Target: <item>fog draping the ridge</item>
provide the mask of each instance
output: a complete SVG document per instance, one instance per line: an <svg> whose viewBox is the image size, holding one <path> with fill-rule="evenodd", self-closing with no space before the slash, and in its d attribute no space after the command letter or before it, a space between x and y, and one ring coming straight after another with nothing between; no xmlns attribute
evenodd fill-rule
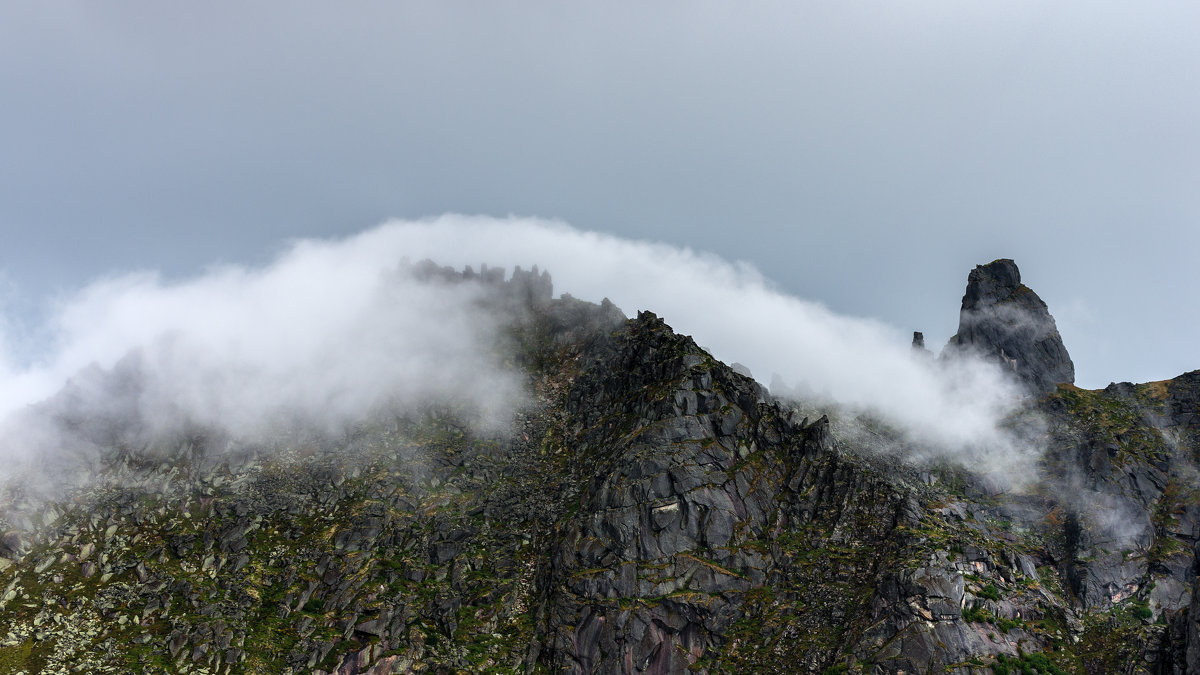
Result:
<svg viewBox="0 0 1200 675"><path fill-rule="evenodd" d="M292 241L269 263L259 267L223 265L182 281L166 280L151 272L133 272L102 279L64 298L52 309L45 333L53 337L33 364L0 363L0 414L10 416L56 394L73 377L75 395L86 397L88 373L109 372L134 359L141 388L129 399L143 417L166 425L180 420L216 426L236 435L252 436L283 412L334 428L380 403L450 397L470 404L499 420L521 401L520 377L504 367L495 346L499 317L481 309L478 284L422 284L399 272L401 261L429 259L446 266L539 267L552 273L555 291L595 302L608 297L629 316L648 309L726 362L741 362L767 385L773 376L820 399L865 412L904 431L917 452L952 457L965 453L976 468L1002 470L1031 451L1005 429L1004 419L1019 405L1019 391L994 365L967 357L943 363L913 356L909 333L871 319L838 315L819 303L784 293L749 265L691 249L582 231L563 223L530 218L448 215L417 221L391 221L348 238ZM22 433L9 433L5 442L8 456L21 456ZM819 252L797 250L796 265Z"/></svg>
<svg viewBox="0 0 1200 675"><path fill-rule="evenodd" d="M501 366L496 339L501 316L487 309L486 290L482 285L420 282L405 272L399 253L373 249L362 236L339 241L301 241L290 244L274 261L260 268L220 266L192 279L168 283L152 273L138 272L100 280L60 302L48 328L54 342L39 362L23 368L6 363L0 388L0 411L10 419L2 441L7 456L21 458L80 441L62 437L42 412L109 419L136 418L150 435L185 425L207 427L251 441L266 441L277 421L298 421L317 431L331 431L362 418L377 405L449 400L470 406L476 421L504 423L522 396L519 375ZM53 396L50 406L27 407Z"/></svg>
<svg viewBox="0 0 1200 675"><path fill-rule="evenodd" d="M762 276L753 266L707 253L660 243L630 240L574 229L564 223L518 218L504 219L447 215L420 222L392 222L362 235L375 240L377 248L402 247L414 257L431 257L444 264L461 266L484 260L507 266L538 264L552 273L556 290L594 301L606 296L630 316L645 308L663 317L677 332L688 334L725 363L740 362L766 385L774 378L811 396L819 403L835 402L845 408L866 412L904 431L912 443L907 452L936 457L965 458L976 469L999 471L1023 470L1037 450L1010 432L1005 419L1020 406L1021 391L994 363L966 356L939 363L912 353L911 334L872 319L839 315L820 303L787 294ZM797 250L797 265L817 252Z"/></svg>

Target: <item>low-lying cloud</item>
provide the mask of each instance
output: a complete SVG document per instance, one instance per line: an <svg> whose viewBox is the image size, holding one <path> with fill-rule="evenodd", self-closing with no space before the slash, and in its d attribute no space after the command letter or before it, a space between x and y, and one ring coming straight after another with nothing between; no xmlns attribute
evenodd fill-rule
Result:
<svg viewBox="0 0 1200 675"><path fill-rule="evenodd" d="M6 457L30 460L81 441L104 442L111 434L95 425L131 423L135 441L190 426L213 429L247 440L265 441L280 421L299 422L316 431L335 431L382 404L407 405L431 400L463 403L483 423L505 419L521 398L520 379L497 354L497 327L503 319L485 299L485 286L419 281L406 271L400 252L373 251L363 236L340 241L303 241L294 244L263 268L221 267L186 282L165 282L154 274L136 273L99 281L60 303L48 331L55 339L40 362L22 368L6 365L0 390L0 412L10 421L2 440ZM62 436L64 423L84 439Z"/></svg>
<svg viewBox="0 0 1200 675"><path fill-rule="evenodd" d="M252 435L281 414L298 415L332 428L383 402L447 396L466 401L496 418L520 400L519 378L503 367L495 351L498 317L480 310L477 285L420 284L398 271L402 260L432 259L440 265L538 266L552 273L556 290L595 302L607 297L628 314L649 308L726 362L741 362L766 383L772 375L821 399L865 411L906 432L910 442L929 452L952 455L966 448L975 461L991 458L997 469L1022 450L1002 422L1018 405L1018 390L994 365L966 358L944 364L913 357L907 334L874 320L837 315L821 304L782 293L751 266L694 250L585 232L546 220L448 215L421 221L394 221L345 239L296 241L263 267L222 266L185 281L166 281L148 272L102 279L62 301L51 314L46 333L54 337L33 364L0 363L0 415L10 416L57 393L70 378L86 383L88 370L136 366L144 380L135 401L146 420L214 425L236 435ZM9 457L46 450L19 447L19 433L7 441Z"/></svg>

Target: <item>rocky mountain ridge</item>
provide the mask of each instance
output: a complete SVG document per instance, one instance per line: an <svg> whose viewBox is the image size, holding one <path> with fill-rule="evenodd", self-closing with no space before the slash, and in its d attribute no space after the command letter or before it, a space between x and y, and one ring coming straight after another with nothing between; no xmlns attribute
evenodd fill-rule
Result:
<svg viewBox="0 0 1200 675"><path fill-rule="evenodd" d="M508 312L514 366L527 373L531 397L506 430L482 433L455 402L433 402L423 409L380 411L337 438L299 431L253 448L197 428L138 447L114 442L97 456L94 480L58 502L31 502L10 484L0 556L0 672L376 673L433 672L1191 673L1200 671L1200 592L1195 578L1200 536L1200 370L1169 381L1089 391L1046 382L1069 374L1046 330L1006 332L977 319L982 307L1030 302L1043 330L1045 305L1000 261L973 271L963 309L973 314L956 341L1018 360L1015 372L1042 393L1024 411L1044 422L1037 439L1047 450L1030 489L1002 493L960 465L908 463L842 430L839 410L809 417L712 357L649 311L627 321L614 306L553 297L547 274L466 274L422 263L418 273L441 282L491 284Z"/></svg>

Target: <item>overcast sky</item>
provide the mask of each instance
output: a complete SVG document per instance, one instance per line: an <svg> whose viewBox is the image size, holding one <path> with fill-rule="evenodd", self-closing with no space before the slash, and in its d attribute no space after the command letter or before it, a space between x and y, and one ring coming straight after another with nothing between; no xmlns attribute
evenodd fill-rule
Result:
<svg viewBox="0 0 1200 675"><path fill-rule="evenodd" d="M0 5L0 261L8 320L34 317L47 300L106 274L145 268L184 278L220 261L254 263L270 259L288 238L342 236L369 228L390 217L411 218L452 212L558 218L580 228L692 247L753 264L782 289L845 314L874 317L905 330L922 330L935 348L953 333L967 272L976 264L1011 256L1056 317L1083 387L1167 378L1199 367L1200 275L1200 4L1091 2L484 3L343 3L7 2Z"/></svg>

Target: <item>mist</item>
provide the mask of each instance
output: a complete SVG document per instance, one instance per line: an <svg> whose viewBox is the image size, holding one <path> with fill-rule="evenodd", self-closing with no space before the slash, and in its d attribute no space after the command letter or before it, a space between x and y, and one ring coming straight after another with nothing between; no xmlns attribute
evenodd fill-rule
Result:
<svg viewBox="0 0 1200 675"><path fill-rule="evenodd" d="M697 250L582 231L558 221L449 215L418 221L392 221L348 238L291 241L262 267L216 266L191 279L165 280L153 272L134 272L101 279L56 301L38 334L49 336L36 358L21 363L9 352L0 364L0 413L11 422L64 388L85 399L94 374L134 371L140 386L128 402L142 418L164 427L184 422L211 426L245 439L267 434L274 419L299 417L329 430L353 421L375 406L447 398L469 405L484 420L502 420L522 401L521 377L506 367L496 339L501 317L483 307L480 284L424 284L403 273L401 261L429 259L446 266L540 267L552 273L556 291L596 302L607 296L628 315L648 308L727 363L744 363L763 384L775 381L808 394L809 400L867 414L902 431L913 455L969 460L976 469L1007 471L1033 451L1006 429L1006 420L1022 400L1019 389L992 364L966 357L946 363L916 357L909 346L910 332L867 318L837 315L818 302L784 294L750 265ZM29 434L7 433L5 456L27 458L49 450L53 443ZM821 252L796 250L797 266ZM0 344L15 344L10 333Z"/></svg>
<svg viewBox="0 0 1200 675"><path fill-rule="evenodd" d="M500 428L523 399L519 375L502 365L497 338L502 317L482 284L452 284L414 278L400 254L370 250L360 237L339 241L298 241L287 246L272 262L260 268L218 266L193 279L169 283L153 273L141 272L105 278L58 302L43 333L53 336L42 357L28 365L4 364L0 411L4 418L3 451L6 458L38 462L60 453L81 453L88 443L145 442L180 429L202 428L261 444L290 424L320 433L336 432L384 405L413 408L428 403L454 403L482 429Z"/></svg>

